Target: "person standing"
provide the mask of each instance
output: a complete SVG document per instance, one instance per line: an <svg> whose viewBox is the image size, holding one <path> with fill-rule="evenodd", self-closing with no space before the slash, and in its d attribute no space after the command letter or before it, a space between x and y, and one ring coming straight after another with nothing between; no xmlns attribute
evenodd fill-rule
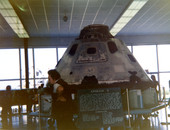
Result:
<svg viewBox="0 0 170 130"><path fill-rule="evenodd" d="M12 111L11 107L12 103L12 97L11 86L9 85L6 86L6 91L4 93L4 97L5 101L3 101L2 108L2 121L5 121L9 118L11 122L12 115Z"/></svg>
<svg viewBox="0 0 170 130"><path fill-rule="evenodd" d="M72 122L72 115L69 111L69 106L70 108L68 101L69 100L67 96L65 95L65 91L66 91L65 87L60 84L64 83L62 84L65 85L67 84L60 78L60 74L54 69L48 71L48 82L53 86L49 88L49 89L52 99L52 110L51 112L53 120L54 118L57 122L57 126L58 130L64 130L68 129L71 130L73 125Z"/></svg>

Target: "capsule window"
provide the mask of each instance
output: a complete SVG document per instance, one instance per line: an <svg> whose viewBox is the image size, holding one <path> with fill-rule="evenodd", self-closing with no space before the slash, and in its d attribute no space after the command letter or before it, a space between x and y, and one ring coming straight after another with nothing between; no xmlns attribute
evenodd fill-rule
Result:
<svg viewBox="0 0 170 130"><path fill-rule="evenodd" d="M87 54L95 54L96 52L96 48L92 47L93 48L88 48L87 50Z"/></svg>
<svg viewBox="0 0 170 130"><path fill-rule="evenodd" d="M133 55L128 54L129 59L133 62L136 62L136 60Z"/></svg>
<svg viewBox="0 0 170 130"><path fill-rule="evenodd" d="M110 53L114 53L118 50L116 44L113 42L111 41L107 43L108 45L108 46Z"/></svg>
<svg viewBox="0 0 170 130"><path fill-rule="evenodd" d="M79 44L74 44L71 48L69 52L69 53L72 57L75 53L77 49L78 45Z"/></svg>

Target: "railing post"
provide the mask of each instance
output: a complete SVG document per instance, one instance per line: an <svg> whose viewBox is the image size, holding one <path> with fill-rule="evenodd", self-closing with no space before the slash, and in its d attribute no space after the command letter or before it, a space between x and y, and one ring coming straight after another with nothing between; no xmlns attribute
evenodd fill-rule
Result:
<svg viewBox="0 0 170 130"><path fill-rule="evenodd" d="M130 115L130 110L129 101L128 88L126 88L127 101L128 114L129 120L129 128L131 128L131 124Z"/></svg>

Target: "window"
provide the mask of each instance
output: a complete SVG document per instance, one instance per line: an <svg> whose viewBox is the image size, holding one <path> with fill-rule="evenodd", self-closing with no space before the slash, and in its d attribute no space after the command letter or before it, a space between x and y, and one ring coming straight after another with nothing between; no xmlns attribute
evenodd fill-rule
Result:
<svg viewBox="0 0 170 130"><path fill-rule="evenodd" d="M19 49L0 49L0 62L1 60L0 67L0 90L5 90L7 85L11 85L12 89L17 89L20 85L20 68L19 63L20 65L19 58Z"/></svg>
<svg viewBox="0 0 170 130"><path fill-rule="evenodd" d="M21 49L21 78L24 79L25 77L25 56L24 49Z"/></svg>
<svg viewBox="0 0 170 130"><path fill-rule="evenodd" d="M116 44L112 41L111 41L107 43L108 45L108 46L110 53L114 53L118 50Z"/></svg>
<svg viewBox="0 0 170 130"><path fill-rule="evenodd" d="M17 49L1 49L0 52L0 79L18 79L20 78L19 63L19 50Z"/></svg>
<svg viewBox="0 0 170 130"><path fill-rule="evenodd" d="M74 44L71 48L69 52L69 53L72 57L75 53L77 49L78 45L79 44Z"/></svg>
<svg viewBox="0 0 170 130"><path fill-rule="evenodd" d="M50 69L54 69L57 63L56 53L56 49L54 48L45 48L41 49L38 48L34 49L35 65L35 77L38 78L43 77L47 77L47 71Z"/></svg>
<svg viewBox="0 0 170 130"><path fill-rule="evenodd" d="M67 48L58 48L58 61L61 59ZM76 50L75 49L75 51L76 51ZM69 51L69 53L70 53L70 52ZM74 51L74 53L75 53L75 52ZM73 53L73 55L74 55L74 54Z"/></svg>
<svg viewBox="0 0 170 130"><path fill-rule="evenodd" d="M36 88L42 83L46 84L48 75L47 73L49 69L54 69L56 64L57 64L56 52L56 48L38 48L32 49L34 48L30 48L28 49L29 71L29 88ZM24 49L21 49L21 60L22 68L21 66L22 78L22 88L24 89L26 85L25 84L25 64Z"/></svg>
<svg viewBox="0 0 170 130"><path fill-rule="evenodd" d="M160 85L164 87L165 87L165 89L169 91L169 86L170 88L169 84L170 78L170 72L169 74L170 70L170 61L168 57L169 57L170 53L170 45L158 45L158 53L159 63L160 79Z"/></svg>
<svg viewBox="0 0 170 130"><path fill-rule="evenodd" d="M49 71L47 70L54 69L57 63L56 50L56 48L36 48L34 49L35 65L35 73L36 83L35 81L36 85L35 86L37 87L42 83L46 84L46 80L48 76L47 72Z"/></svg>
<svg viewBox="0 0 170 130"><path fill-rule="evenodd" d="M158 45L158 54L159 58L158 56L159 60L159 70L162 71L170 71L170 62L169 58L170 54L170 45Z"/></svg>
<svg viewBox="0 0 170 130"><path fill-rule="evenodd" d="M144 70L147 70L149 72L153 72L157 71L157 61L156 50L156 46L154 45L148 45L146 46L133 46L133 53L135 57Z"/></svg>
<svg viewBox="0 0 170 130"><path fill-rule="evenodd" d="M87 54L95 54L96 52L96 48L92 47L87 49Z"/></svg>
<svg viewBox="0 0 170 130"><path fill-rule="evenodd" d="M165 89L169 91L170 86L169 85L170 77L170 73L160 73L160 85L161 87L165 87Z"/></svg>
<svg viewBox="0 0 170 130"><path fill-rule="evenodd" d="M136 60L133 55L128 54L129 59L133 62L136 62Z"/></svg>
<svg viewBox="0 0 170 130"><path fill-rule="evenodd" d="M131 53L132 51L132 46L127 46L127 47L130 51Z"/></svg>
<svg viewBox="0 0 170 130"><path fill-rule="evenodd" d="M11 89L20 89L20 80L19 79L17 80L6 80L0 81L0 90L6 90L6 86L9 85L11 85Z"/></svg>
<svg viewBox="0 0 170 130"><path fill-rule="evenodd" d="M12 89L25 89L25 63L25 53L23 48L19 49L20 48L16 49L0 49L0 62L1 60L0 67L0 90L5 90L7 85L11 85ZM50 69L54 69L57 63L57 57L56 48L29 48L28 51L28 57L29 77L29 87L32 88L37 87L42 83L46 84L46 83L48 76L47 71ZM60 59L67 48L59 48L58 51L58 55Z"/></svg>

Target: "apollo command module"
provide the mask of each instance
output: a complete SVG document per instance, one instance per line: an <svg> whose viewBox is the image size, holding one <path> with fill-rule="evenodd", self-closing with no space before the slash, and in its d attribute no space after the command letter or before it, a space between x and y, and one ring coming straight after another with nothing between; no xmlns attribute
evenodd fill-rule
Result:
<svg viewBox="0 0 170 130"><path fill-rule="evenodd" d="M56 69L60 74L62 79L63 79L70 85L81 85L85 79L90 79L90 77L95 78L99 84L105 84L113 87L118 84L122 84L122 87L133 87L129 85L129 81L136 82L136 83L140 82L139 87L142 84L147 84L142 87L146 87L152 83L150 79L145 72L141 67L133 55L129 50L125 44L120 40L113 37L109 32L108 26L104 25L100 25L90 25L84 28L81 32L78 38L73 41L69 46L61 59L57 65Z"/></svg>

